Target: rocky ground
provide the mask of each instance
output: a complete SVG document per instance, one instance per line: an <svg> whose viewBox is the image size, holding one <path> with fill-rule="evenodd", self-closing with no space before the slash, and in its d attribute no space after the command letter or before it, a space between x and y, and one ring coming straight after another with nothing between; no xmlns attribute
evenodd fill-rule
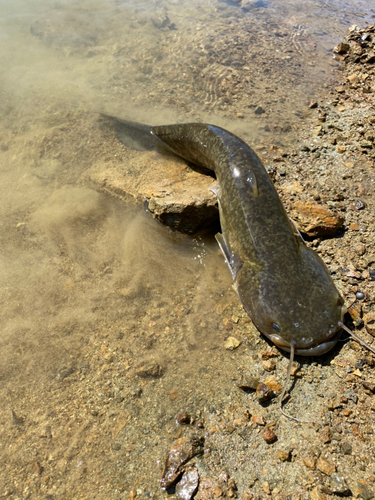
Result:
<svg viewBox="0 0 375 500"><path fill-rule="evenodd" d="M375 464L375 356L351 341L342 342L323 358L298 358L293 370L294 380L286 406L287 412L311 423L297 424L279 414L276 397L284 383L288 358L261 337L243 310L231 288L230 278L211 234L186 237L155 222L142 208L110 197L115 192L121 198L128 187L116 169L132 156L117 139L114 132L101 126L98 116L75 111L60 114L42 137L27 127L20 139L13 130L1 131L1 156L9 171L9 196L2 200L1 243L7 260L2 268L8 289L1 297L1 324L6 326L7 339L2 345L2 387L0 495L14 499L105 499L189 498L295 499L374 498ZM368 343L374 342L375 264L373 223L375 219L374 66L375 27L353 28L334 52L342 65L336 81L306 105L298 141L282 141L267 117L265 138L257 144L246 138L263 160L287 209L310 244L324 259L350 310L345 321ZM15 183L10 174L28 164L28 171ZM231 104L231 115L241 114L241 107ZM42 202L27 199L31 189ZM103 175L102 165L109 166L108 175ZM147 153L144 163L156 160ZM146 189L140 197L151 195Z"/></svg>
<svg viewBox="0 0 375 500"><path fill-rule="evenodd" d="M344 296L348 309L347 321L371 344L375 335L375 293L374 289L375 273L374 237L372 230L375 217L375 129L375 26L370 26L363 30L354 25L342 43L333 51L342 62L342 78L316 101L309 103L312 129L302 131L299 149L271 146L267 152L263 146L257 148L269 162L268 167L286 207L311 246L321 255L329 267L336 284ZM239 496L244 499L261 498L305 498L320 499L336 497L374 498L375 464L375 439L373 435L375 400L374 356L351 341L330 359L330 364L339 379L334 396L328 399L317 426L306 424L286 439L283 417L271 420L258 410L238 407L232 409L232 419L208 417L207 447L217 439L212 437L227 425L240 435L244 432L258 432L268 446L274 469L273 480L263 482L250 479L250 488ZM200 464L196 467L180 465L188 461L180 448L188 448L192 457L200 453L192 445L192 440L183 444L180 438L168 451L162 486L176 482L176 470L185 472L176 488L177 498L185 498L182 493L199 489L195 498L236 497L235 481L222 473L215 482L204 477L199 484ZM280 468L288 475L286 464L291 462L300 470L301 475L292 494L283 492ZM318 387L320 378L324 377L317 362L304 363L303 373L297 371L295 376L305 378ZM255 400L262 401L267 390L260 385L261 379L246 377L238 382L240 389L255 391ZM258 354L266 374L275 370L279 354L273 348ZM275 392L281 391L271 376L263 382Z"/></svg>

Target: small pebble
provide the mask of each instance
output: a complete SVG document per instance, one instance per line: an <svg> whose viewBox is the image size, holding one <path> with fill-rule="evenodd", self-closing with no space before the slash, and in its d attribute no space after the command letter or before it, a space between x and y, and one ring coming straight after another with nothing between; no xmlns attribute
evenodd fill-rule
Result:
<svg viewBox="0 0 375 500"><path fill-rule="evenodd" d="M322 431L320 435L320 440L324 443L326 444L331 442L331 431L329 427L327 426L325 426Z"/></svg>
<svg viewBox="0 0 375 500"><path fill-rule="evenodd" d="M317 485L311 492L311 500L326 500L327 498L326 496Z"/></svg>
<svg viewBox="0 0 375 500"><path fill-rule="evenodd" d="M41 475L43 471L43 467L38 463L40 462L34 462L33 465L34 469L36 473L36 474Z"/></svg>
<svg viewBox="0 0 375 500"><path fill-rule="evenodd" d="M261 382L257 379L251 376L242 376L241 380L237 383L237 387L243 390L256 390L260 383Z"/></svg>
<svg viewBox="0 0 375 500"><path fill-rule="evenodd" d="M276 457L283 462L288 461L290 458L290 450L277 450L276 453Z"/></svg>
<svg viewBox="0 0 375 500"><path fill-rule="evenodd" d="M274 359L270 359L263 362L262 365L264 369L265 370L269 372L270 372L274 371L276 367L276 363Z"/></svg>
<svg viewBox="0 0 375 500"><path fill-rule="evenodd" d="M275 393L274 392L268 385L262 383L260 384L259 384L256 390L256 396L259 402L261 403L269 400L275 397Z"/></svg>
<svg viewBox="0 0 375 500"><path fill-rule="evenodd" d="M269 444L273 443L277 438L276 434L274 432L270 427L267 427L263 430L262 435L263 439Z"/></svg>
<svg viewBox="0 0 375 500"><path fill-rule="evenodd" d="M316 458L312 456L309 456L302 459L302 460L305 466L309 468L311 470L315 470L316 466Z"/></svg>
<svg viewBox="0 0 375 500"><path fill-rule="evenodd" d="M190 424L191 419L190 415L186 412L182 412L178 414L176 418L177 423L181 425L186 425Z"/></svg>
<svg viewBox="0 0 375 500"><path fill-rule="evenodd" d="M225 342L224 345L225 349L229 350L233 350L237 348L241 343L239 340L234 337L228 337Z"/></svg>
<svg viewBox="0 0 375 500"><path fill-rule="evenodd" d="M366 295L362 292L358 292L356 293L356 297L358 300L362 300L365 296Z"/></svg>
<svg viewBox="0 0 375 500"><path fill-rule="evenodd" d="M265 113L265 111L261 106L257 106L254 110L254 113L258 115Z"/></svg>
<svg viewBox="0 0 375 500"><path fill-rule="evenodd" d="M23 422L23 418L16 415L16 414L13 409L11 410L12 414L12 424L15 425L21 425Z"/></svg>
<svg viewBox="0 0 375 500"><path fill-rule="evenodd" d="M361 210L365 208L365 203L361 200L357 200L354 207L357 210Z"/></svg>
<svg viewBox="0 0 375 500"><path fill-rule="evenodd" d="M256 424L257 425L262 426L266 425L266 422L263 416L259 415L254 415L251 419L252 423Z"/></svg>
<svg viewBox="0 0 375 500"><path fill-rule="evenodd" d="M280 353L279 352L275 346L274 346L270 348L269 348L261 353L261 359L263 360L267 360L273 357L280 357Z"/></svg>
<svg viewBox="0 0 375 500"><path fill-rule="evenodd" d="M264 491L267 495L271 495L271 491L269 483L266 481L264 482L263 482L262 486Z"/></svg>
<svg viewBox="0 0 375 500"><path fill-rule="evenodd" d="M325 474L329 476L331 476L336 471L336 467L333 463L329 462L324 458L320 456L317 462L317 469L318 469Z"/></svg>
<svg viewBox="0 0 375 500"><path fill-rule="evenodd" d="M352 453L352 446L349 442L345 441L341 443L341 450L343 454L347 455L351 455Z"/></svg>

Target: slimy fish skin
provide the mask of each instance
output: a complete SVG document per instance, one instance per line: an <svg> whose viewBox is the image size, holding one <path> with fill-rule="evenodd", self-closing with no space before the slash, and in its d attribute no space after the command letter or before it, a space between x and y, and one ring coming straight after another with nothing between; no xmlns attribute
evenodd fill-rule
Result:
<svg viewBox="0 0 375 500"><path fill-rule="evenodd" d="M215 188L218 200L221 228L222 232L215 235L233 277L234 287L243 306L258 329L281 349L289 352L293 344L296 355L319 356L332 349L340 337L344 311L344 301L337 290L323 261L314 251L306 246L287 214L272 182L256 153L243 141L231 133L217 126L198 123L189 123L164 126L149 126L149 132L171 151L190 162L214 171L217 181Z"/></svg>

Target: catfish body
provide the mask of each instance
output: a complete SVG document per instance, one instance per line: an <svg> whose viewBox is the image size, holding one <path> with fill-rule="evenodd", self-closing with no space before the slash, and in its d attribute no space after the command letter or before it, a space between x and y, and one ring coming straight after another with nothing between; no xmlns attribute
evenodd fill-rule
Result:
<svg viewBox="0 0 375 500"><path fill-rule="evenodd" d="M222 232L216 237L234 279L234 286L243 306L259 330L280 348L289 351L293 342L296 353L302 355L320 355L331 349L340 338L339 325L344 315L343 300L334 285L328 270L320 257L306 246L286 213L272 182L258 157L252 149L238 137L219 127L198 123L190 123L165 126L152 126L148 129L154 137L161 141L162 145L188 161L214 171L217 179L216 188Z"/></svg>

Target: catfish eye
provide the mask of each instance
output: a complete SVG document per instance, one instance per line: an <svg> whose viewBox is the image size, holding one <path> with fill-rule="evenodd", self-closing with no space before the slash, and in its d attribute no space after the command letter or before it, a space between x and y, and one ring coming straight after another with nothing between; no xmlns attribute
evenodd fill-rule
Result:
<svg viewBox="0 0 375 500"><path fill-rule="evenodd" d="M280 332L280 328L279 325L278 325L275 323L273 323L272 326L273 330L278 333Z"/></svg>

